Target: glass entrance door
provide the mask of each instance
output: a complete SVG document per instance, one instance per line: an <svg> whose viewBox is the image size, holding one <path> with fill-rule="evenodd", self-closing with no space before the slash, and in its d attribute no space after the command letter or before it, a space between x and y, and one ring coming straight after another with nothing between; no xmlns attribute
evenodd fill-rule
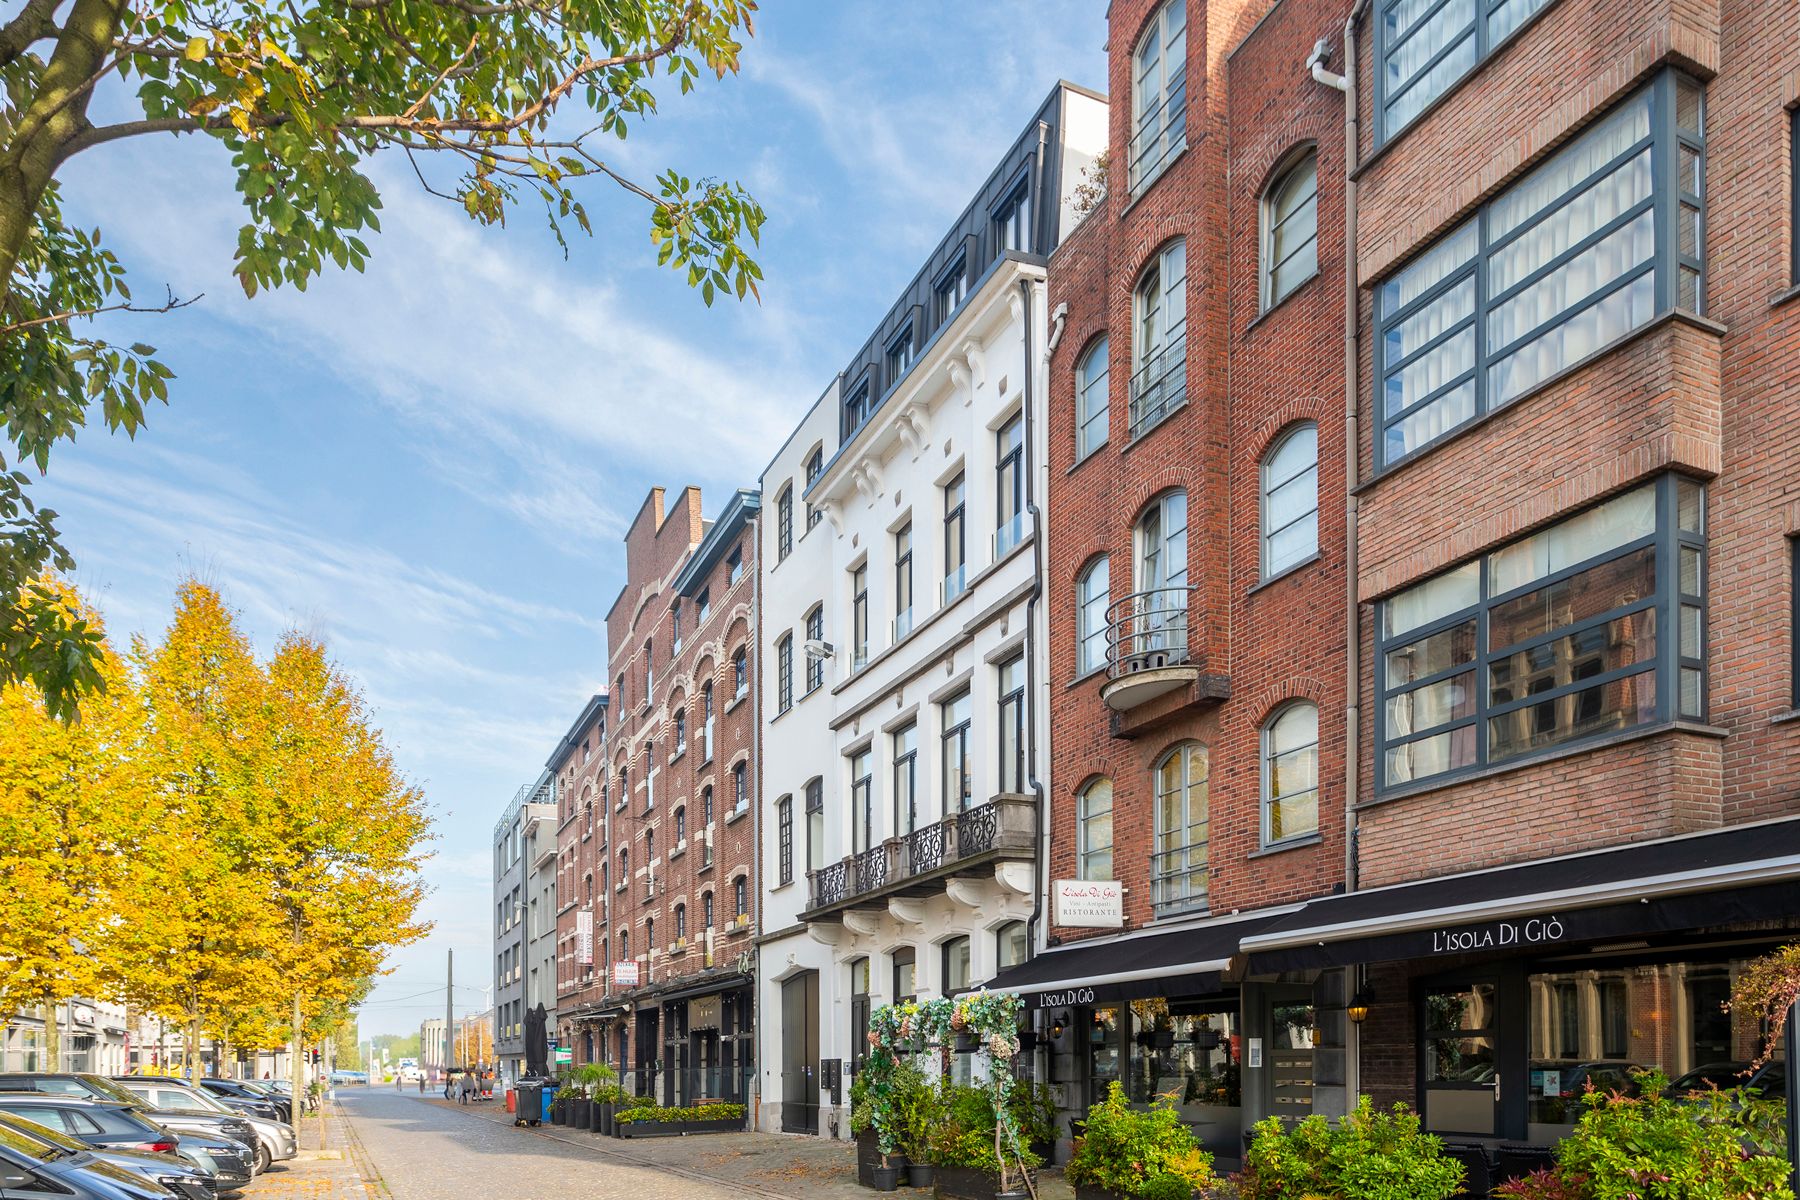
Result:
<svg viewBox="0 0 1800 1200"><path fill-rule="evenodd" d="M1424 1126L1433 1133L1493 1136L1499 1132L1500 1075L1495 1049L1499 1025L1498 982L1490 977L1430 985L1423 993L1420 1024L1422 1032L1421 1063Z"/></svg>

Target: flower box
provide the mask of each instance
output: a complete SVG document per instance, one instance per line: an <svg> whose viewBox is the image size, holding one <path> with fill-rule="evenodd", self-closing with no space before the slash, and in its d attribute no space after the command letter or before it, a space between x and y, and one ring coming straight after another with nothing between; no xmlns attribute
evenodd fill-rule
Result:
<svg viewBox="0 0 1800 1200"><path fill-rule="evenodd" d="M1001 1197L1028 1196L1023 1181L1015 1181L1012 1191L999 1192L999 1180L996 1174L977 1168L939 1166L935 1168L934 1195L937 1200L997 1200Z"/></svg>
<svg viewBox="0 0 1800 1200"><path fill-rule="evenodd" d="M619 1137L628 1138L682 1136L693 1134L740 1132L745 1127L742 1119L670 1121L638 1121L622 1123L616 1126Z"/></svg>

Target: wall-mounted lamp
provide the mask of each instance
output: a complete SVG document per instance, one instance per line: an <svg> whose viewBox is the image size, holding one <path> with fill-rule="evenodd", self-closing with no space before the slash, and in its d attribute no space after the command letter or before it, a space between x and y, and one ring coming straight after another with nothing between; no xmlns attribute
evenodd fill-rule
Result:
<svg viewBox="0 0 1800 1200"><path fill-rule="evenodd" d="M1064 1035L1069 1014L1065 1012L1059 1012L1052 1020L1050 1035L1053 1040L1060 1040Z"/></svg>
<svg viewBox="0 0 1800 1200"><path fill-rule="evenodd" d="M1351 999L1346 1007L1346 1015L1351 1022L1358 1025L1363 1023L1369 1015L1372 1002L1372 998L1366 990L1359 990Z"/></svg>

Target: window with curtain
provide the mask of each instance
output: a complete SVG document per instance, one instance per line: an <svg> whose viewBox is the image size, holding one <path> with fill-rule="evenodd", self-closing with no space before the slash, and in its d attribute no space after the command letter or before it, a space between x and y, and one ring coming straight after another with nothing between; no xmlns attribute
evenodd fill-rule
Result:
<svg viewBox="0 0 1800 1200"><path fill-rule="evenodd" d="M1287 432L1266 454L1261 466L1262 578L1269 579L1318 554L1318 478L1317 427L1308 422Z"/></svg>
<svg viewBox="0 0 1800 1200"><path fill-rule="evenodd" d="M1317 151L1309 150L1276 177L1264 195L1261 207L1262 230L1261 261L1261 307L1266 310L1276 305L1318 270L1317 243Z"/></svg>
<svg viewBox="0 0 1800 1200"><path fill-rule="evenodd" d="M1186 269L1185 240L1177 239L1164 247L1145 271L1134 291L1133 370L1130 391L1130 437L1137 437L1187 402L1187 386L1185 329L1186 317Z"/></svg>
<svg viewBox="0 0 1800 1200"><path fill-rule="evenodd" d="M1090 347L1077 364L1075 376L1076 424L1076 457L1079 461L1107 442L1109 434L1109 353L1108 338L1103 334Z"/></svg>
<svg viewBox="0 0 1800 1200"><path fill-rule="evenodd" d="M1094 881L1109 881L1115 879L1113 856L1113 788L1110 779L1100 778L1089 783L1078 795L1078 871L1080 879Z"/></svg>
<svg viewBox="0 0 1800 1200"><path fill-rule="evenodd" d="M1209 791L1209 763L1207 749L1198 743L1184 743L1169 751L1158 763L1154 775L1156 806L1151 878L1153 910L1158 917L1205 907L1208 887Z"/></svg>
<svg viewBox="0 0 1800 1200"><path fill-rule="evenodd" d="M1463 78L1528 19L1554 0L1382 0L1375 23L1376 144L1396 135L1431 104Z"/></svg>
<svg viewBox="0 0 1800 1200"><path fill-rule="evenodd" d="M1701 89L1691 79L1668 70L1377 286L1375 347L1379 425L1375 448L1379 465L1390 465L1514 400L1673 308L1703 312L1703 157Z"/></svg>
<svg viewBox="0 0 1800 1200"><path fill-rule="evenodd" d="M1319 826L1318 799L1318 709L1311 703L1297 702L1281 708L1262 730L1262 842L1267 845L1318 833Z"/></svg>
<svg viewBox="0 0 1800 1200"><path fill-rule="evenodd" d="M1686 477L1670 475L1634 489L1396 594L1379 605L1377 671L1383 712L1378 732L1379 785L1384 788L1506 761L1656 721L1705 717L1705 513L1702 487Z"/></svg>
<svg viewBox="0 0 1800 1200"><path fill-rule="evenodd" d="M1185 146L1186 0L1170 0L1149 22L1134 53L1132 63L1132 129L1129 150L1128 188L1134 195L1154 181Z"/></svg>
<svg viewBox="0 0 1800 1200"><path fill-rule="evenodd" d="M1084 675L1106 666L1108 622L1106 613L1110 605L1110 565L1107 556L1101 556L1088 565L1078 578L1076 586L1076 618L1078 651L1077 672Z"/></svg>

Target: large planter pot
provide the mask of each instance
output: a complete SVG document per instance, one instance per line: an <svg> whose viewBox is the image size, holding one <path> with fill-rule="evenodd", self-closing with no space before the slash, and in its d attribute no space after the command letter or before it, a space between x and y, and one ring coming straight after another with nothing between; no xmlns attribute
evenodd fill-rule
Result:
<svg viewBox="0 0 1800 1200"><path fill-rule="evenodd" d="M597 1120L594 1126L594 1131L604 1136L613 1136L616 1128L616 1104L610 1101L596 1103Z"/></svg>
<svg viewBox="0 0 1800 1200"><path fill-rule="evenodd" d="M550 1116L552 1124L556 1126L566 1125L568 1121L568 1100L556 1099L551 1102Z"/></svg>
<svg viewBox="0 0 1800 1200"><path fill-rule="evenodd" d="M897 1190L900 1172L900 1168L890 1166L886 1167L877 1166L873 1171L870 1187L879 1192L891 1192Z"/></svg>
<svg viewBox="0 0 1800 1200"><path fill-rule="evenodd" d="M907 1182L909 1187L916 1188L932 1187L934 1183L934 1173L935 1169L933 1165L909 1161L907 1168Z"/></svg>
<svg viewBox="0 0 1800 1200"><path fill-rule="evenodd" d="M935 1170L934 1193L936 1200L999 1200L1003 1197L1028 1194L1015 1179L1013 1191L1000 1192L998 1175L980 1169L960 1167L938 1166Z"/></svg>
<svg viewBox="0 0 1800 1200"><path fill-rule="evenodd" d="M571 1102L571 1126L582 1131L588 1129L591 1118L592 1102L585 1098L578 1098Z"/></svg>
<svg viewBox="0 0 1800 1200"><path fill-rule="evenodd" d="M721 1133L742 1131L745 1123L740 1119L697 1121L638 1121L622 1123L617 1126L619 1136L627 1138L682 1136L690 1134Z"/></svg>
<svg viewBox="0 0 1800 1200"><path fill-rule="evenodd" d="M877 1134L872 1130L863 1130L855 1135L858 1183L865 1187L874 1187L873 1171L882 1164Z"/></svg>

